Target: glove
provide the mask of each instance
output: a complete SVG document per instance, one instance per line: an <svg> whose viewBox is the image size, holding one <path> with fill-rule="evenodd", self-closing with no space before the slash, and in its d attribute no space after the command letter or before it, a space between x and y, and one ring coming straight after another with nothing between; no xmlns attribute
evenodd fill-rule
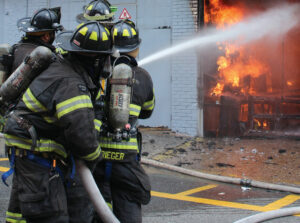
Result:
<svg viewBox="0 0 300 223"><path fill-rule="evenodd" d="M85 163L86 165L90 170L92 172L94 171L98 163L102 161L103 160L102 155L102 153L101 153L98 158L92 161L86 161L85 159Z"/></svg>

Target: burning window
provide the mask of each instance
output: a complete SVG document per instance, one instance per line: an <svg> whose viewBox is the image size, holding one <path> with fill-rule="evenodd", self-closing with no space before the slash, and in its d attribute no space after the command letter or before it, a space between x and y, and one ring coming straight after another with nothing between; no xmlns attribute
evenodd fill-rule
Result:
<svg viewBox="0 0 300 223"><path fill-rule="evenodd" d="M218 42L213 50L211 48L203 60L203 69L205 90L204 105L204 128L206 136L229 136L252 135L291 135L300 136L300 24L282 36L277 37L272 35L241 45L234 41ZM300 4L300 1L290 0L243 0L239 1L229 0L205 0L205 6L204 15L205 27L213 27L223 31L249 17L261 13L278 4L286 3L291 4Z"/></svg>

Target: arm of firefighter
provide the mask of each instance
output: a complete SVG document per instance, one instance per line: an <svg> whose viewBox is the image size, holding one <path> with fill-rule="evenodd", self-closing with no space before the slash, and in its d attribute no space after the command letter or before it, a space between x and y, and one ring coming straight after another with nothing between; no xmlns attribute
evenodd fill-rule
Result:
<svg viewBox="0 0 300 223"><path fill-rule="evenodd" d="M141 110L140 114L138 118L141 119L145 119L149 118L152 114L155 106L155 95L154 91L153 84L151 77L148 73L149 72L145 72L143 76L143 81L142 79L145 91L144 89L144 96L141 108Z"/></svg>
<svg viewBox="0 0 300 223"><path fill-rule="evenodd" d="M100 155L101 150L97 138L98 133L97 132L94 120L95 118L93 107L88 90L84 83L79 82L76 78L70 79L62 81L66 83L61 83L57 90L55 95L56 107L56 115L59 121L59 124L63 127L64 131L64 136L71 151L73 155L87 161L93 161L98 159Z"/></svg>

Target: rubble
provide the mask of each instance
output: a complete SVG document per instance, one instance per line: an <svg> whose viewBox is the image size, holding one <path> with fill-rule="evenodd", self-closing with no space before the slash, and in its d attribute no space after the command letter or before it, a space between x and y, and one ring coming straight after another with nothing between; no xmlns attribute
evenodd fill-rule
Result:
<svg viewBox="0 0 300 223"><path fill-rule="evenodd" d="M143 149L142 156L146 156L146 158L156 160L161 162L207 173L232 177L249 179L271 183L296 185L300 185L300 140L283 138L277 139L270 139L258 138L260 139L236 138L209 138L193 137L180 134L167 129L160 130L158 127L154 130L151 128L141 128L143 135Z"/></svg>

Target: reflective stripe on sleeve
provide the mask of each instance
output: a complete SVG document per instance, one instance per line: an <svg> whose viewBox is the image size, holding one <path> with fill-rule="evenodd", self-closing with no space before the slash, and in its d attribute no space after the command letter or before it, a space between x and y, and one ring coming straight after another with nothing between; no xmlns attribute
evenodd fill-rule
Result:
<svg viewBox="0 0 300 223"><path fill-rule="evenodd" d="M155 98L153 95L153 99L144 103L142 106L142 109L145 110L153 110L154 108L155 102Z"/></svg>
<svg viewBox="0 0 300 223"><path fill-rule="evenodd" d="M96 129L99 133L102 125L102 122L100 120L94 119L95 130Z"/></svg>
<svg viewBox="0 0 300 223"><path fill-rule="evenodd" d="M23 95L22 99L28 109L34 112L43 112L47 111L46 107L43 106L36 98L31 91L29 87Z"/></svg>
<svg viewBox="0 0 300 223"><path fill-rule="evenodd" d="M82 157L81 158L88 161L92 161L98 158L101 152L101 150L100 145L99 145L94 152L86 156Z"/></svg>
<svg viewBox="0 0 300 223"><path fill-rule="evenodd" d="M23 218L21 213L16 213L8 212L7 210L6 215L6 222L15 223L26 223L26 220Z"/></svg>
<svg viewBox="0 0 300 223"><path fill-rule="evenodd" d="M141 106L133 104L130 104L130 115L137 116L138 117L140 113L141 109Z"/></svg>
<svg viewBox="0 0 300 223"><path fill-rule="evenodd" d="M93 108L93 106L90 97L87 95L81 95L69 99L58 104L57 105L56 107L57 111L57 117L60 118L65 115L69 113L78 109L87 108Z"/></svg>

